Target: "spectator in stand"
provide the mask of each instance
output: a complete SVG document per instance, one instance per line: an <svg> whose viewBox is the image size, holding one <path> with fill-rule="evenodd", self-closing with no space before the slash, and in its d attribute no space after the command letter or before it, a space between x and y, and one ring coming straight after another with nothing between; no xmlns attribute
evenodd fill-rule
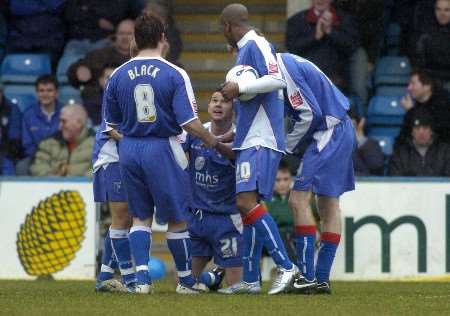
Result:
<svg viewBox="0 0 450 316"><path fill-rule="evenodd" d="M18 52L41 52L49 54L52 61L53 66L56 65L61 52L64 46L64 35L65 31L62 13L64 8L65 0L29 0L25 1L21 0L9 0L9 16L7 26L8 30L7 43L7 53Z"/></svg>
<svg viewBox="0 0 450 316"><path fill-rule="evenodd" d="M15 175L14 163L20 157L21 147L21 135L22 115L18 107L7 99L3 94L3 87L0 83L0 175Z"/></svg>
<svg viewBox="0 0 450 316"><path fill-rule="evenodd" d="M30 170L32 176L90 176L92 173L91 157L95 138L95 132L91 129L87 128L87 114L83 106L76 104L71 105L67 105L62 109L59 121L60 131L51 137L44 140L40 143L32 164Z"/></svg>
<svg viewBox="0 0 450 316"><path fill-rule="evenodd" d="M270 214L276 223L279 229L281 237L286 247L289 256L292 260L296 260L296 252L294 243L293 228L293 219L292 212L288 205L289 196L293 183L292 175L289 164L284 159L280 161L277 173L273 196L271 201L264 201Z"/></svg>
<svg viewBox="0 0 450 316"><path fill-rule="evenodd" d="M450 145L440 142L439 138L434 135L432 125L433 120L429 112L423 109L419 112L416 112L413 118L412 128L410 136L407 142L398 146L395 150L390 162L390 166L389 175L394 176L407 176L450 177Z"/></svg>
<svg viewBox="0 0 450 316"><path fill-rule="evenodd" d="M84 106L88 114L88 116L91 120L93 126L97 126L101 124L101 113L103 94L107 81L110 76L114 70L119 65L106 65L103 69L96 85L90 85L85 87L81 94Z"/></svg>
<svg viewBox="0 0 450 316"><path fill-rule="evenodd" d="M57 99L58 95L58 83L55 77L48 75L43 75L37 79L35 86L38 100L38 102L27 109L23 114L22 129L22 143L26 157L32 157L36 151L38 144L44 139L52 135L58 131L59 116L62 106Z"/></svg>
<svg viewBox="0 0 450 316"><path fill-rule="evenodd" d="M180 32L176 26L174 19L169 6L161 3L155 2L150 2L145 8L144 10L155 15L159 16L164 22L166 26L166 30L165 34L169 45L169 50L165 58L170 62L179 65L179 59L183 48L181 36Z"/></svg>
<svg viewBox="0 0 450 316"><path fill-rule="evenodd" d="M349 65L350 69L349 78L349 87L351 95L357 95L361 100L363 104L367 104L368 96L367 81L369 77L369 73L373 71L377 59L380 53L381 45L383 41L384 23L384 0L336 0L334 3L336 7L346 11L351 14L355 21L360 37L359 37L361 46L357 48L350 58Z"/></svg>
<svg viewBox="0 0 450 316"><path fill-rule="evenodd" d="M83 59L75 63L70 66L67 73L70 84L77 88L83 89L85 86L92 85L97 85L102 69L109 64L116 64L120 65L125 62L130 58L130 44L134 31L134 21L130 20L123 20L119 25L117 29L115 42L113 46L98 49L91 52Z"/></svg>
<svg viewBox="0 0 450 316"><path fill-rule="evenodd" d="M355 50L358 46L358 37L357 30L350 15L336 8L331 4L332 0L312 0L312 6L309 10L302 11L289 18L287 22L286 45L288 51L306 58L314 63L340 88L348 92L349 60Z"/></svg>
<svg viewBox="0 0 450 316"><path fill-rule="evenodd" d="M423 70L415 70L412 73L408 87L408 94L401 99L401 104L406 111L402 128L396 144L405 143L411 134L412 124L414 120L415 112L424 109L430 113L434 121L434 132L438 135L440 140L450 144L450 97L448 92L440 87L439 83L434 80L429 71Z"/></svg>
<svg viewBox="0 0 450 316"><path fill-rule="evenodd" d="M135 19L139 14L142 9L143 4L133 0L67 0L65 13L65 17L68 27L68 35L70 40L67 44L65 48L64 54L71 54L84 55L93 50L99 49L109 45L108 37L113 35L120 22L127 19Z"/></svg>
<svg viewBox="0 0 450 316"><path fill-rule="evenodd" d="M357 148L353 154L353 160L356 176L382 176L384 171L384 155L382 150L377 141L367 137L365 134L365 118L360 118L355 112L351 111L349 115L352 120L355 130L357 142Z"/></svg>
<svg viewBox="0 0 450 316"><path fill-rule="evenodd" d="M401 29L400 48L400 54L411 56L411 52L415 50L410 48L412 43L414 48L417 39L417 34L420 34L422 28L427 22L432 20L433 0L391 0L393 3L393 16L391 20L393 20L399 23Z"/></svg>
<svg viewBox="0 0 450 316"><path fill-rule="evenodd" d="M415 54L417 65L430 71L434 77L442 81L447 86L450 88L450 0L435 0L434 15L428 23L424 23L422 27L422 32L415 43Z"/></svg>

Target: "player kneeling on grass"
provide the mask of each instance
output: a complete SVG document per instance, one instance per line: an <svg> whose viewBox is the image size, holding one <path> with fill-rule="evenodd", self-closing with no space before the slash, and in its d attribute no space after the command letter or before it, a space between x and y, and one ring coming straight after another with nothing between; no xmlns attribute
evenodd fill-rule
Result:
<svg viewBox="0 0 450 316"><path fill-rule="evenodd" d="M188 152L190 161L189 170L193 199L188 228L192 244L192 267L193 275L198 280L198 289L206 289L205 284L211 291L219 288L224 273L226 282L229 286L239 282L242 276L241 246L242 240L242 220L236 205L234 153L230 148L227 158L214 149L204 147L203 142L197 137L188 134L183 145L184 149ZM224 99L221 92L214 92L208 105L208 113L212 121L203 125L217 137L233 132L233 119L232 102ZM210 272L202 272L210 258L214 258L214 263L219 267Z"/></svg>
<svg viewBox="0 0 450 316"><path fill-rule="evenodd" d="M117 144L121 137L119 133L111 128L107 128L105 123L103 122L96 135L96 140L93 153L93 164L94 180L93 185L95 202L108 203L111 214L112 222L104 240L104 248L101 263L101 269L97 279L96 290L110 292L125 292L134 290L136 279L129 246L128 233L131 219L128 213L128 207L126 194L122 185L122 180L120 172ZM114 269L119 268L124 284L114 279Z"/></svg>
<svg viewBox="0 0 450 316"><path fill-rule="evenodd" d="M354 190L354 179L352 153L355 147L355 135L351 120L346 113L349 109L348 100L314 64L300 57L290 54L277 54L277 60L287 84L285 92L285 110L291 122L291 127L286 137L287 153L293 153L298 148L306 143L307 147L302 159L289 200L289 205L293 211L296 235L297 261L301 274L293 284L294 290L300 293L331 293L329 277L332 265L341 235L341 220L339 198L344 192ZM320 246L316 266L314 265L316 234L316 224L310 208L311 193L316 194L318 211L321 222Z"/></svg>

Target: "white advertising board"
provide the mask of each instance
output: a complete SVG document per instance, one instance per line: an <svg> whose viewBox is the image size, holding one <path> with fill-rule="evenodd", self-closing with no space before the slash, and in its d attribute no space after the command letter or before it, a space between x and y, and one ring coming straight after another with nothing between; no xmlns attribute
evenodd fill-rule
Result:
<svg viewBox="0 0 450 316"><path fill-rule="evenodd" d="M359 181L356 186L356 190L345 194L341 199L341 205L343 221L343 231L340 245L333 270L333 278L343 280L422 279L436 279L448 276L450 272L450 180L429 181L417 179L411 182L400 179L392 179L385 181Z"/></svg>
<svg viewBox="0 0 450 316"><path fill-rule="evenodd" d="M2 256L0 268L0 278L17 279L35 279L36 277L50 275L56 279L91 279L95 278L96 236L96 210L93 198L92 185L90 181L86 179L57 180L53 179L37 179L28 178L24 179L0 180L0 252Z"/></svg>

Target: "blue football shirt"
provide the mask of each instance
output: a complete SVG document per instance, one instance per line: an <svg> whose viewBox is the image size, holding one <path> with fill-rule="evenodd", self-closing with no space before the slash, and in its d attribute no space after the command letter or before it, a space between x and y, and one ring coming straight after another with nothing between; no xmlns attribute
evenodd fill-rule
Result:
<svg viewBox="0 0 450 316"><path fill-rule="evenodd" d="M144 137L149 136L165 138L178 135L182 132L181 126L186 124L197 118L196 111L196 102L189 77L184 70L159 57L136 57L123 64L113 72L106 87L104 99L104 118L107 124L111 126L120 125L120 130L126 137Z"/></svg>

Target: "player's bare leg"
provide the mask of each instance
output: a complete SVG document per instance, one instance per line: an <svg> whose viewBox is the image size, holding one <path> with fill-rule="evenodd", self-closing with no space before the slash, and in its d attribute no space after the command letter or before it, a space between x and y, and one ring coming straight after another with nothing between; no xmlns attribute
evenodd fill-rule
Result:
<svg viewBox="0 0 450 316"><path fill-rule="evenodd" d="M310 204L312 192L308 191L304 191L292 190L290 194L289 205L293 213L294 225L295 225L296 241L297 263L300 270L300 274L296 279L294 283L295 292L302 294L308 294L315 289L317 284L315 280L314 258L315 252L316 228L316 222L311 209Z"/></svg>
<svg viewBox="0 0 450 316"><path fill-rule="evenodd" d="M330 294L331 292L329 278L336 251L340 241L341 231L341 214L339 204L339 199L334 197L321 196L317 196L317 203L319 215L321 219L321 242L316 267L317 293L324 294Z"/></svg>
<svg viewBox="0 0 450 316"><path fill-rule="evenodd" d="M183 221L183 222L168 222L167 239L167 243L174 259L178 275L178 284L176 290L177 294L199 294L198 290L194 288L195 280L192 274L191 242L187 228L187 223Z"/></svg>
<svg viewBox="0 0 450 316"><path fill-rule="evenodd" d="M321 221L321 231L334 233L341 234L342 225L341 220L341 212L339 204L339 200L338 198L323 196L317 196L317 205L319 214Z"/></svg>
<svg viewBox="0 0 450 316"><path fill-rule="evenodd" d="M225 282L226 282L228 286L230 286L239 282L242 278L242 274L243 268L241 267L231 267L229 268L225 268Z"/></svg>
<svg viewBox="0 0 450 316"><path fill-rule="evenodd" d="M200 275L210 260L212 258L205 256L193 256L192 259L192 273L195 279L198 280L199 280Z"/></svg>
<svg viewBox="0 0 450 316"><path fill-rule="evenodd" d="M109 202L109 206L111 214L111 228L116 229L129 229L129 228L131 224L131 218L128 212L128 203L124 202Z"/></svg>

